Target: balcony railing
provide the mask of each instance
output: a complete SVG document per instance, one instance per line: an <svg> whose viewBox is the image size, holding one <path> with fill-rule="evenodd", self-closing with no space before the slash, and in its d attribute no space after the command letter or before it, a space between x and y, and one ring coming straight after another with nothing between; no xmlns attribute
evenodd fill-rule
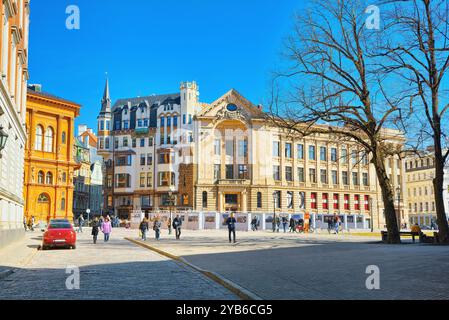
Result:
<svg viewBox="0 0 449 320"><path fill-rule="evenodd" d="M218 184L221 185L248 185L250 184L250 180L246 179L220 179L219 181L218 179Z"/></svg>

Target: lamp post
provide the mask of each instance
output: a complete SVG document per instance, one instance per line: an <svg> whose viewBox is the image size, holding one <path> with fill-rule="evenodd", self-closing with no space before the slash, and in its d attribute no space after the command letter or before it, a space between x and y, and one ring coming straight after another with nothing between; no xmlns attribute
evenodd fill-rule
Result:
<svg viewBox="0 0 449 320"><path fill-rule="evenodd" d="M274 206L273 204L274 211L272 225L273 232L277 231L276 230L276 207L277 193L275 192L273 192L273 202Z"/></svg>
<svg viewBox="0 0 449 320"><path fill-rule="evenodd" d="M1 151L5 148L7 140L9 136L4 130L4 129L1 125L0 127L0 158L2 158Z"/></svg>
<svg viewBox="0 0 449 320"><path fill-rule="evenodd" d="M171 188L168 194L169 196L169 213L170 225L171 225L173 220L172 217L172 207L174 204L175 197L174 196L173 191ZM169 232L171 235L171 228L169 225Z"/></svg>

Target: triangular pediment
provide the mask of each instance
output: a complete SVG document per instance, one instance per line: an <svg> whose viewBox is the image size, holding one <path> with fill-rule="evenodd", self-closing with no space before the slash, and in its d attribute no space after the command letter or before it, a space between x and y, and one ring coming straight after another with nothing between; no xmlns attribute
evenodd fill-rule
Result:
<svg viewBox="0 0 449 320"><path fill-rule="evenodd" d="M263 113L260 107L256 106L234 89L232 89L218 99L213 102L205 107L203 109L197 116L200 117L211 117L215 118L226 117L237 117L249 119L261 117Z"/></svg>

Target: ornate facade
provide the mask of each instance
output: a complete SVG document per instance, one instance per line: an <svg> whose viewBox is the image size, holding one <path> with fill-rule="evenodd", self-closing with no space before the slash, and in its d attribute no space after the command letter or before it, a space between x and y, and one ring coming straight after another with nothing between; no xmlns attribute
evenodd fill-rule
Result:
<svg viewBox="0 0 449 320"><path fill-rule="evenodd" d="M382 202L374 168L369 162L369 157L353 142L340 142L327 134L320 134L304 137L293 137L277 127L270 125L261 107L253 104L235 90L231 90L211 104L198 102L199 93L196 83L182 83L179 94L119 100L111 110L103 108L99 118L100 131L105 133L99 137L100 145L108 149L104 154L110 167L108 196L116 199L108 204L117 211L126 204L131 211L144 209L148 211L167 209L170 190L175 194L174 204L180 209L211 213L235 211L239 213L292 215L301 217L310 212L318 225L323 224L336 213L347 223L362 228L383 228L385 223L382 212ZM386 159L388 173L396 188L404 189L403 161L396 159ZM136 145L133 140L138 138L139 130L144 131L153 142L153 149L145 150L146 143ZM142 172L151 172L154 181L143 189L139 189ZM403 144L404 140L402 134L396 131L384 131L393 143ZM143 154L148 153L155 159L151 166L145 165ZM142 110L149 110L149 117L147 122L141 122ZM141 207L143 197L149 197L149 207ZM397 214L406 215L402 201ZM103 121L109 121L110 132L101 131L109 125ZM102 101L111 101L107 95ZM121 197L127 197L128 201L123 201Z"/></svg>
<svg viewBox="0 0 449 320"><path fill-rule="evenodd" d="M80 111L80 105L40 91L39 86L28 90L26 121L28 136L25 153L24 190L24 196L26 200L25 213L27 218L34 216L37 222L41 221L45 223L54 218L64 218L73 219L72 204L73 206L74 172L78 166L74 158L74 122Z"/></svg>

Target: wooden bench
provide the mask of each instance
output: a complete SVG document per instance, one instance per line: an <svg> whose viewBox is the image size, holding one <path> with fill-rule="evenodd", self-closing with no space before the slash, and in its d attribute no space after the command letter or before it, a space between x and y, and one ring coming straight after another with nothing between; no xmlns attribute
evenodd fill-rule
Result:
<svg viewBox="0 0 449 320"><path fill-rule="evenodd" d="M403 231L405 232L400 232L400 236L404 236L409 235L407 236L412 236L413 243L415 243L415 237L419 237L421 243L421 239L423 234L421 231L421 233L408 231ZM388 237L388 232L386 231L381 231L382 238L382 242L387 243Z"/></svg>

